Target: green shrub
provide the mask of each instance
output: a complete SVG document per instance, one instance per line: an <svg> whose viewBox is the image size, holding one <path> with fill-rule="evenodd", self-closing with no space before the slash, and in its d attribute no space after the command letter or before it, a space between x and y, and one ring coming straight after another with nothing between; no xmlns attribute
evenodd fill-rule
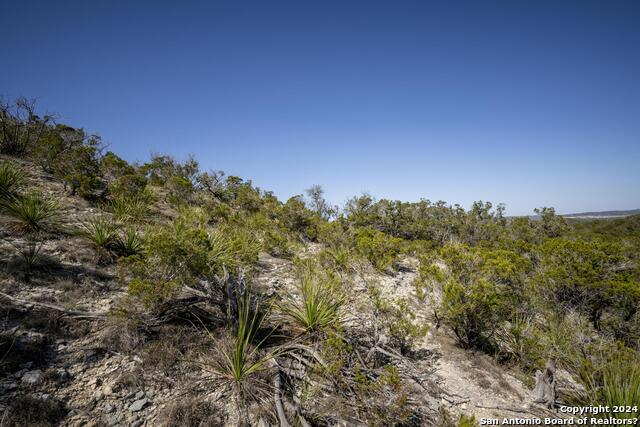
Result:
<svg viewBox="0 0 640 427"><path fill-rule="evenodd" d="M294 254L293 248L289 241L288 237L282 232L271 230L265 230L263 237L263 246L266 252L275 257L287 259L291 259Z"/></svg>
<svg viewBox="0 0 640 427"><path fill-rule="evenodd" d="M452 329L460 345L466 348L490 349L492 345L490 340L504 318L505 302L495 285L483 278L479 278L465 285L451 278L445 285L442 302L440 310L443 322Z"/></svg>
<svg viewBox="0 0 640 427"><path fill-rule="evenodd" d="M388 236L384 233L370 228L361 228L356 231L355 240L355 251L369 261L378 270L383 271L391 267L397 259L400 252L401 244L401 239Z"/></svg>
<svg viewBox="0 0 640 427"><path fill-rule="evenodd" d="M536 224L539 231L544 236L552 238L560 236L568 231L568 226L564 217L555 214L555 209L552 207L543 207L534 209L534 211L540 220Z"/></svg>
<svg viewBox="0 0 640 427"><path fill-rule="evenodd" d="M351 265L352 257L351 252L348 247L340 246L330 247L321 250L318 255L319 262L324 266L338 272L348 272Z"/></svg>
<svg viewBox="0 0 640 427"><path fill-rule="evenodd" d="M317 240L331 247L347 247L352 245L353 236L344 218L339 217L339 218L331 222L323 221L318 222L317 227Z"/></svg>
<svg viewBox="0 0 640 427"><path fill-rule="evenodd" d="M233 270L236 270L254 265L258 262L261 244L252 231L242 226L220 225L210 232L209 236L211 243L211 259L210 264L216 273L222 272L223 267Z"/></svg>
<svg viewBox="0 0 640 427"><path fill-rule="evenodd" d="M79 195L83 197L96 197L96 191L103 188L103 183L101 179L100 160L100 153L102 149L102 144L99 136L86 134L84 130L61 124L48 128L34 151L34 157L44 170L63 180L71 195Z"/></svg>
<svg viewBox="0 0 640 427"><path fill-rule="evenodd" d="M307 209L302 196L296 196L290 198L284 205L281 212L281 221L284 226L290 230L299 234L306 239L316 240L318 236L317 226L318 222L318 218L314 213Z"/></svg>
<svg viewBox="0 0 640 427"><path fill-rule="evenodd" d="M47 199L36 193L30 193L24 196L16 197L2 201L0 205L2 212L10 217L18 228L26 233L40 232L54 225L54 221L59 213L59 204L53 200Z"/></svg>
<svg viewBox="0 0 640 427"><path fill-rule="evenodd" d="M532 263L516 252L500 249L494 250L453 243L444 246L438 253L446 265L445 271L441 270L430 257L421 269L421 276L426 276L423 280L434 280L443 284L443 293L440 309L441 320L453 330L459 343L464 347L492 350L494 334L503 321L514 318L517 313L527 314L532 311L527 279Z"/></svg>
<svg viewBox="0 0 640 427"><path fill-rule="evenodd" d="M416 315L411 309L409 305L409 300L400 298L393 301L385 298L378 287L370 287L369 291L369 295L375 307L375 320L380 325L380 329L383 330L390 341L390 345L399 349L401 353L406 353L412 349L415 341L424 337L427 333L429 329L428 325L420 322L416 320Z"/></svg>
<svg viewBox="0 0 640 427"><path fill-rule="evenodd" d="M129 281L128 286L128 294L141 301L144 306L149 309L153 309L159 305L174 297L179 289L181 284L176 280L155 280L136 277Z"/></svg>
<svg viewBox="0 0 640 427"><path fill-rule="evenodd" d="M436 262L436 258L434 253L428 253L419 257L419 262L418 273L413 283L417 297L422 300L425 300L429 296L431 301L433 304L435 301L433 294L435 283L444 283L446 279L446 276L444 272Z"/></svg>
<svg viewBox="0 0 640 427"><path fill-rule="evenodd" d="M146 228L141 255L130 260L122 260L121 265L130 271L132 276L137 279L135 295L147 301L162 302L171 297L183 286L201 286L201 282L214 282L216 277L222 275L225 270L233 272L249 267L257 262L260 245L251 232L241 227L224 225L213 228L208 226L208 216L199 208L182 208L176 218L170 223ZM143 296L144 292L158 293L156 295ZM163 286L169 288L164 291Z"/></svg>
<svg viewBox="0 0 640 427"><path fill-rule="evenodd" d="M438 427L475 427L479 425L474 415L461 414L457 417L452 414L442 405L439 410L440 416L436 425Z"/></svg>
<svg viewBox="0 0 640 427"><path fill-rule="evenodd" d="M623 247L619 244L557 238L547 240L540 248L540 265L535 280L540 296L552 307L556 307L562 311L567 307L577 310L587 316L598 330L602 328L601 319L603 314L608 311L612 316L618 316L621 326L633 317L640 302L640 288L636 285L640 280L640 265L627 257Z"/></svg>
<svg viewBox="0 0 640 427"><path fill-rule="evenodd" d="M369 426L411 425L411 418L413 412L409 402L409 396L410 390L403 380L397 367L391 364L387 364L382 367L380 375L376 379L371 379L360 373L360 366L356 365L355 369L356 395L357 400L366 404L363 413L363 421Z"/></svg>
<svg viewBox="0 0 640 427"><path fill-rule="evenodd" d="M0 162L0 199L9 199L16 196L19 189L22 187L25 175L23 170L13 162L5 161Z"/></svg>

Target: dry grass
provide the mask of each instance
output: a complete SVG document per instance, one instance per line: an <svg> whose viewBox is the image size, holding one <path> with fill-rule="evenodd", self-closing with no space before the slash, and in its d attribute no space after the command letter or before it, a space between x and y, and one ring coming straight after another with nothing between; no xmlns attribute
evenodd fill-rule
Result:
<svg viewBox="0 0 640 427"><path fill-rule="evenodd" d="M142 352L142 357L145 369L151 371L158 371L168 376L176 376L176 370L180 370L184 366L183 362L188 359L192 358L194 354L203 348L210 345L210 338L204 333L197 330L192 327L181 325L164 325L159 327L144 345Z"/></svg>
<svg viewBox="0 0 640 427"><path fill-rule="evenodd" d="M140 324L134 319L122 316L111 316L107 321L100 333L99 340L101 344L105 349L124 354L130 354L141 346L144 342L146 338L140 327Z"/></svg>
<svg viewBox="0 0 640 427"><path fill-rule="evenodd" d="M161 412L157 420L158 424L163 427L204 427L225 426L225 416L221 408L201 398L195 397L188 397L172 403Z"/></svg>
<svg viewBox="0 0 640 427"><path fill-rule="evenodd" d="M36 367L42 366L45 362L47 349L50 342L45 335L35 335L27 337L18 334L6 333L0 334L0 374L14 372L20 368L20 365L28 361L33 362Z"/></svg>
<svg viewBox="0 0 640 427"><path fill-rule="evenodd" d="M63 403L53 398L46 399L39 399L28 396L18 396L12 400L4 415L3 425L10 426L28 426L33 427L56 426L65 416L67 411Z"/></svg>

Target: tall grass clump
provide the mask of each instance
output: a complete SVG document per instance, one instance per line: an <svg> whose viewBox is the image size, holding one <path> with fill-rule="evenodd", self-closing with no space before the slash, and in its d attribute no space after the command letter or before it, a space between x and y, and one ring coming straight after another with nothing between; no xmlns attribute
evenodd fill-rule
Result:
<svg viewBox="0 0 640 427"><path fill-rule="evenodd" d="M336 288L336 284L331 278L321 274L315 274L313 267L307 267L299 276L299 280L297 288L298 295L287 295L284 301L279 304L280 311L287 317L300 329L309 333L316 333L338 324L341 318L341 309L344 303L344 298Z"/></svg>
<svg viewBox="0 0 640 427"><path fill-rule="evenodd" d="M3 161L0 165L0 199L8 199L15 196L22 185L25 176L23 170L13 163L8 161Z"/></svg>
<svg viewBox="0 0 640 427"><path fill-rule="evenodd" d="M12 218L14 224L21 230L28 233L40 232L53 225L55 217L59 214L59 205L56 201L45 198L36 193L30 193L20 197L13 197L0 203L1 208L3 213Z"/></svg>

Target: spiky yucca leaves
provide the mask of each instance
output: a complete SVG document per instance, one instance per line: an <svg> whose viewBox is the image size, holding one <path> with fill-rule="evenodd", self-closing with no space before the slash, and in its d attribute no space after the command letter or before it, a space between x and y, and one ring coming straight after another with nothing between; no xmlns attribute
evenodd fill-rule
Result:
<svg viewBox="0 0 640 427"><path fill-rule="evenodd" d="M614 414L614 417L620 419L636 419L640 414L637 408L640 401L640 358L636 357L626 357L619 355L605 367L603 374L603 385L602 389L603 403L610 407L635 407L635 410L619 412Z"/></svg>
<svg viewBox="0 0 640 427"><path fill-rule="evenodd" d="M120 227L113 219L105 216L97 216L81 222L81 227L80 234L94 243L98 246L107 249L112 247L115 245Z"/></svg>
<svg viewBox="0 0 640 427"><path fill-rule="evenodd" d="M43 242L33 239L29 239L24 247L13 244L13 245L17 250L20 256L21 261L27 269L31 269L38 265L42 261L41 250L43 246Z"/></svg>
<svg viewBox="0 0 640 427"><path fill-rule="evenodd" d="M338 292L335 281L331 277L318 271L313 266L306 266L299 274L297 290L299 295L287 295L279 305L280 311L293 322L297 328L309 333L316 333L338 324L341 319L341 309L346 299Z"/></svg>
<svg viewBox="0 0 640 427"><path fill-rule="evenodd" d="M115 217L122 221L134 221L138 222L146 219L150 213L151 196L147 191L137 196L120 196L114 197L110 204L109 208L113 213Z"/></svg>
<svg viewBox="0 0 640 427"><path fill-rule="evenodd" d="M116 238L114 246L119 255L124 256L128 256L137 255L143 252L144 248L144 239L141 233L134 227L125 227Z"/></svg>
<svg viewBox="0 0 640 427"><path fill-rule="evenodd" d="M279 347L269 350L263 349L265 343L272 333L274 329L261 336L260 331L269 312L267 308L258 303L253 304L249 293L245 292L243 296L238 298L238 317L233 323L230 318L229 324L236 323L236 328L230 328L222 339L215 339L215 356L203 363L204 369L211 372L213 381L226 387L232 394L240 412L247 416L246 410L251 403L264 401L269 393L271 387L267 373L270 368L271 361L285 352Z"/></svg>
<svg viewBox="0 0 640 427"><path fill-rule="evenodd" d="M0 201L0 206L3 213L11 218L15 226L23 232L32 233L41 232L54 225L54 221L59 212L59 204L53 200L47 199L36 193L31 193L20 197L12 197L7 200Z"/></svg>
<svg viewBox="0 0 640 427"><path fill-rule="evenodd" d="M345 272L349 271L353 256L347 246L340 245L335 245L322 250L319 254L319 259L322 264L333 269L338 272Z"/></svg>
<svg viewBox="0 0 640 427"><path fill-rule="evenodd" d="M618 419L634 419L640 415L638 408L640 400L640 358L636 352L621 345L614 346L604 345L592 351L597 356L582 361L582 365L578 374L578 378L586 390L587 398L581 403L595 405L605 405L611 408L616 407L629 406L631 411L603 413L604 418L611 416Z"/></svg>
<svg viewBox="0 0 640 427"><path fill-rule="evenodd" d="M14 163L7 161L3 161L0 165L0 199L8 199L17 195L17 192L21 186L24 179L24 172Z"/></svg>

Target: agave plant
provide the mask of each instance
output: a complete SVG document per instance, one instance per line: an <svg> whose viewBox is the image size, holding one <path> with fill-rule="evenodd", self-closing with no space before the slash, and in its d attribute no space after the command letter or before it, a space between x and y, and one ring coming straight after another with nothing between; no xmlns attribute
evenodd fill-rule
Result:
<svg viewBox="0 0 640 427"><path fill-rule="evenodd" d="M26 232L39 232L44 230L49 226L53 225L54 220L59 211L59 204L52 200L47 199L36 193L31 193L21 197L12 197L0 203L3 213L12 218L17 227Z"/></svg>
<svg viewBox="0 0 640 427"><path fill-rule="evenodd" d="M18 190L22 184L24 177L24 171L11 162L3 161L0 165L0 198L5 200L16 196Z"/></svg>
<svg viewBox="0 0 640 427"><path fill-rule="evenodd" d="M116 243L119 231L121 226L110 218L105 216L97 216L82 222L81 227L80 234L94 243L98 246L104 248L110 248Z"/></svg>

